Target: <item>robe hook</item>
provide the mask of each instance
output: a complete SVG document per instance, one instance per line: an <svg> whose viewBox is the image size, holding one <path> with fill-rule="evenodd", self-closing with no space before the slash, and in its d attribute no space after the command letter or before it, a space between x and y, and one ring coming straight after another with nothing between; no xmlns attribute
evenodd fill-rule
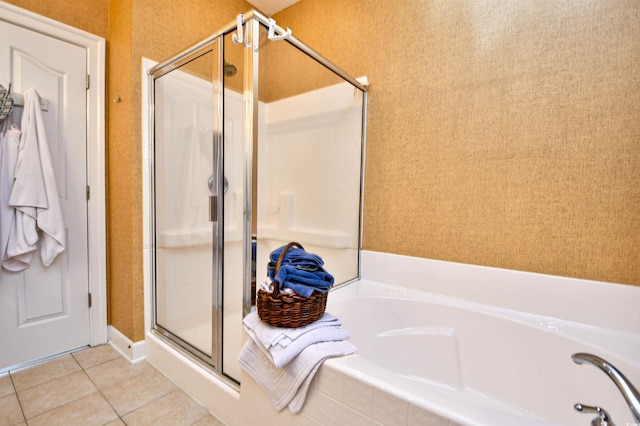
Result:
<svg viewBox="0 0 640 426"><path fill-rule="evenodd" d="M237 14L237 33L232 35L232 40L235 44L239 44L244 42L244 36L243 32L244 18L243 14L239 14L238 16Z"/></svg>
<svg viewBox="0 0 640 426"><path fill-rule="evenodd" d="M290 28L289 28L285 31L281 28L280 27L281 35L276 35L276 28L280 28L276 26L276 22L273 18L269 18L269 27L268 38L273 41L288 39L291 36L292 32Z"/></svg>

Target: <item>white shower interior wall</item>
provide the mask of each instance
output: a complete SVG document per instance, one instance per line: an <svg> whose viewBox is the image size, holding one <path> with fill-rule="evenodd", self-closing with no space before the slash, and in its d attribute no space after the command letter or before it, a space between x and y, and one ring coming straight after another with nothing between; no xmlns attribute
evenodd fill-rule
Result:
<svg viewBox="0 0 640 426"><path fill-rule="evenodd" d="M257 282L265 280L270 251L291 241L299 241L309 251L319 254L339 284L357 277L358 260L359 231L360 186L341 185L336 179L344 179L347 172L349 181L360 182L360 164L350 164L360 157L361 146L346 142L360 137L362 129L362 93L347 82L266 104L259 102L258 126L257 265ZM207 142L212 140L211 118L213 107L210 82L179 70L175 70L156 81L155 116L165 117L155 126L156 138L183 143L165 143L160 154L156 146L156 156L163 156L168 161L156 161L155 167L172 168L156 174L156 187L163 187L156 194L156 221L165 225L156 230L156 313L158 324L170 324L171 331L210 356L212 344L212 230L208 214L209 189L207 183L213 172L212 152ZM242 165L245 158L243 135L243 97L236 92L225 88L224 137L225 173L228 184L224 205L224 323L223 360L224 373L239 381L241 373L236 359L242 345L243 285L243 244L249 236L244 236L244 168L226 165ZM319 208L313 197L331 199L332 203ZM146 259L152 259L152 247L147 235ZM310 188L308 182L328 182ZM330 170L343 170L342 175L333 174ZM151 153L146 151L144 158L149 161ZM151 329L150 312L146 329ZM147 192L147 214L150 200Z"/></svg>

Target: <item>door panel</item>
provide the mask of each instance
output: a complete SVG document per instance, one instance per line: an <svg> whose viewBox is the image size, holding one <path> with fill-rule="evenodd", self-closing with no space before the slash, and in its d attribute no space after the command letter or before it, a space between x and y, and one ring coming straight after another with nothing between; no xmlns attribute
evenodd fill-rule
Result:
<svg viewBox="0 0 640 426"><path fill-rule="evenodd" d="M214 236L210 213L210 196L214 195L213 105L212 72L217 57L212 51L156 79L154 89L154 132L155 264L156 325L188 347L196 349L201 357L215 366L214 351L213 276Z"/></svg>
<svg viewBox="0 0 640 426"><path fill-rule="evenodd" d="M30 88L35 88L43 99L41 104L48 142L65 223L67 239L66 248L48 268L43 265L37 251L29 268L18 273L0 269L0 370L21 363L84 346L90 343L88 292L88 243L87 239L86 160L86 86L87 54L84 48L20 27L0 21L0 84L6 87L12 82L12 92L23 93Z"/></svg>

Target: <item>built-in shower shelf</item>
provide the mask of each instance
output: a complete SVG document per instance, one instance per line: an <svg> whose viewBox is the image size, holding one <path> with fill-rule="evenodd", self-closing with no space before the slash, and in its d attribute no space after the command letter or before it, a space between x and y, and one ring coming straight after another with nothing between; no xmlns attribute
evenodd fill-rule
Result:
<svg viewBox="0 0 640 426"><path fill-rule="evenodd" d="M296 241L302 244L314 245L340 249L357 247L357 242L352 242L352 236L345 232L307 229L288 229L266 228L258 228L258 237L282 241Z"/></svg>
<svg viewBox="0 0 640 426"><path fill-rule="evenodd" d="M204 228L200 229L194 228L188 229L168 230L157 233L155 244L157 248L166 248L189 247L207 245L212 245L212 232L211 228Z"/></svg>

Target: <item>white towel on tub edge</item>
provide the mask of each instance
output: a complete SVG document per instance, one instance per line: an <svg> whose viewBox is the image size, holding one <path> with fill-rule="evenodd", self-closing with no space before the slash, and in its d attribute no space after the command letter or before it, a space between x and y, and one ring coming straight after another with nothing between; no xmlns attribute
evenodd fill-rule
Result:
<svg viewBox="0 0 640 426"><path fill-rule="evenodd" d="M239 364L256 382L268 396L275 409L279 411L288 406L294 414L300 412L304 404L309 387L318 369L326 358L348 355L355 352L355 346L345 341L317 343L309 346L283 368L276 368L254 341L250 337L246 342L238 357Z"/></svg>
<svg viewBox="0 0 640 426"><path fill-rule="evenodd" d="M261 343L265 349L270 349L276 345L285 347L297 339L304 334L317 328L333 326L340 326L341 324L338 318L326 312L322 316L319 320L305 326L297 328L285 328L272 326L261 321L256 310L244 317L243 322L245 326L252 331L253 336L257 339L256 341Z"/></svg>
<svg viewBox="0 0 640 426"><path fill-rule="evenodd" d="M286 346L277 344L268 349L261 345L259 339L252 330L245 326L245 330L250 337L256 342L258 346L272 362L277 367L284 367L309 345L322 342L339 341L346 340L350 337L350 333L339 325L331 325L314 328L302 334L294 340L287 342Z"/></svg>

